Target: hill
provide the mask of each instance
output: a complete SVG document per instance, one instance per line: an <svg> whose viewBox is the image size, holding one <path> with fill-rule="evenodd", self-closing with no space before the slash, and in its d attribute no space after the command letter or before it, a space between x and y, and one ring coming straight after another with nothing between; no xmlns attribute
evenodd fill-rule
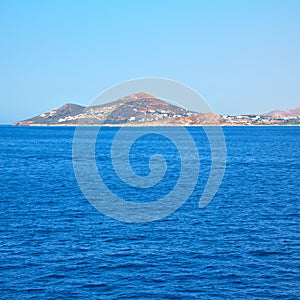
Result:
<svg viewBox="0 0 300 300"><path fill-rule="evenodd" d="M265 116L268 116L274 118L278 118L295 117L300 117L300 107L298 107L298 108L286 110L286 111L275 110L265 114Z"/></svg>
<svg viewBox="0 0 300 300"><path fill-rule="evenodd" d="M31 126L43 126L82 125L126 125L138 125L142 126L153 125L161 126L168 125L219 125L221 120L221 116L211 113L206 113L192 112L161 100L148 93L142 92L127 96L106 104L86 107L68 103L59 108L50 111L29 119L15 123L14 125Z"/></svg>

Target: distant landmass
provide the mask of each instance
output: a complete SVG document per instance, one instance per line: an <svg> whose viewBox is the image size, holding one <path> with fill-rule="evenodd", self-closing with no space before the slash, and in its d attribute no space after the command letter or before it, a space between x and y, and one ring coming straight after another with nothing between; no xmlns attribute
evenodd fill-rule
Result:
<svg viewBox="0 0 300 300"><path fill-rule="evenodd" d="M300 116L300 107L297 108L284 111L277 110L264 114L267 116L269 116L275 118L281 118L294 117L296 118Z"/></svg>
<svg viewBox="0 0 300 300"><path fill-rule="evenodd" d="M159 99L149 93L141 92L127 96L106 104L94 106L84 106L68 103L59 108L55 109L32 118L14 123L13 125L20 126L79 126L77 125L90 126L102 125L111 126L214 126L237 125L300 125L300 107L292 110L282 111L275 111L261 115L254 115L224 116L212 113L207 113L190 111Z"/></svg>

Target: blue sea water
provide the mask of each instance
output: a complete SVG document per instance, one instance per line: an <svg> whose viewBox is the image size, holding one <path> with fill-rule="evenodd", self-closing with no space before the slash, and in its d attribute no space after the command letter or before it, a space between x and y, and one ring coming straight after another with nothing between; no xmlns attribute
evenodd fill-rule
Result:
<svg viewBox="0 0 300 300"><path fill-rule="evenodd" d="M73 171L72 158L72 143L74 128L66 127L22 127L0 126L0 299L276 299L297 299L300 294L300 230L299 225L300 127L223 127L227 148L227 167L221 187L212 202L203 209L198 209L198 202L209 173L210 153L206 137L201 128L188 128L198 147L201 161L201 170L198 184L191 196L182 207L166 218L150 223L128 224L109 218L94 208L84 197L78 185ZM149 194L155 199L169 191L177 180L176 172L181 168L175 147L166 140L150 135L137 143L131 150L133 169L140 175L147 175L147 158L156 151L165 155L170 168L162 185ZM142 201L140 191L126 186L113 174L108 149L118 128L105 128L96 146L97 164L106 168L102 175L111 189L132 201Z"/></svg>

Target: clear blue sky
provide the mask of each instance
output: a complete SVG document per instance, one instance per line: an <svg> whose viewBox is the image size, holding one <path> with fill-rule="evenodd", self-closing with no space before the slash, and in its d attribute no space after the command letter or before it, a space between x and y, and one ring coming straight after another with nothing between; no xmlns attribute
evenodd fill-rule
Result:
<svg viewBox="0 0 300 300"><path fill-rule="evenodd" d="M87 105L101 91L121 81L139 77L164 77L182 82L193 88L206 98L215 112L224 114L255 113L265 112L277 108L284 109L300 106L300 0L285 0L187 1L159 1L93 1L89 0L75 1L60 0L56 1L0 1L0 80L1 84L0 95L1 110L0 123L9 123L36 115L69 102Z"/></svg>

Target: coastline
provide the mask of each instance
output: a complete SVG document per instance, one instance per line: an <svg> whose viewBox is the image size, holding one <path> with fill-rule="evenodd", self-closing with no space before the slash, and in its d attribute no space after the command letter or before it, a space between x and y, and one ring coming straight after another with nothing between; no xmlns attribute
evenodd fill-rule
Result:
<svg viewBox="0 0 300 300"><path fill-rule="evenodd" d="M129 127L133 128L146 127L296 127L300 126L300 124L246 124L248 125L242 124L187 124L147 124L143 125L139 124L30 124L24 125L16 124L2 124L1 126L24 127L79 127L77 126L84 127Z"/></svg>

